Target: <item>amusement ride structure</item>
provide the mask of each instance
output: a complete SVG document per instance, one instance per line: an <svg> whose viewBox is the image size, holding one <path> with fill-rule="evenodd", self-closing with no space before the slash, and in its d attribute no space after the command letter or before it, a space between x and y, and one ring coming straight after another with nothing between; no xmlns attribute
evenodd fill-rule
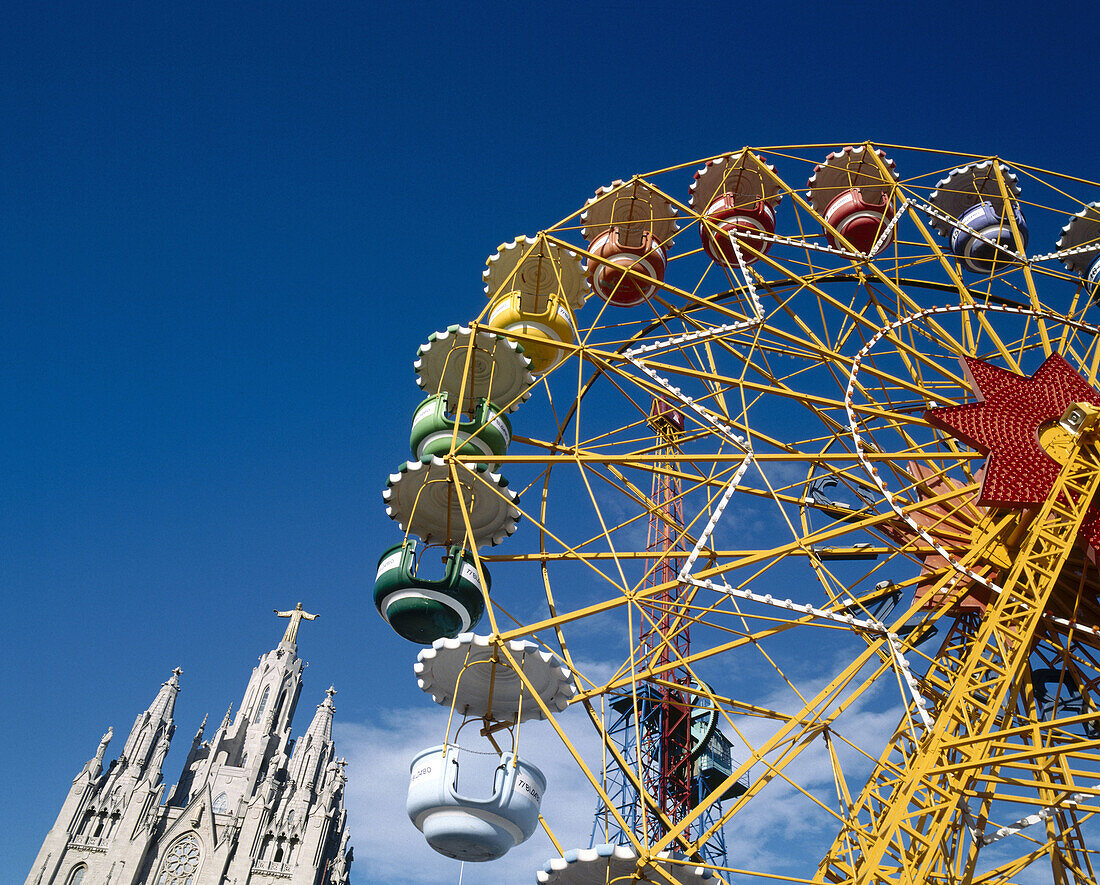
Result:
<svg viewBox="0 0 1100 885"><path fill-rule="evenodd" d="M868 143L739 150L611 183L560 222L502 245L486 264L484 309L470 296L467 322L435 330L416 353L415 376L426 397L412 414L411 458L390 475L383 497L396 534L379 561L374 602L396 634L422 646L414 667L419 686L441 706L441 741L412 760L407 812L434 850L460 860L495 860L542 828L551 859L531 877L541 883L958 883L1095 883L1100 803L1100 504L1100 185L1004 160ZM536 757L556 734L591 785L597 811L590 845L563 844L558 823L539 814L547 782ZM596 729L595 752L571 740L561 723L578 716Z"/></svg>

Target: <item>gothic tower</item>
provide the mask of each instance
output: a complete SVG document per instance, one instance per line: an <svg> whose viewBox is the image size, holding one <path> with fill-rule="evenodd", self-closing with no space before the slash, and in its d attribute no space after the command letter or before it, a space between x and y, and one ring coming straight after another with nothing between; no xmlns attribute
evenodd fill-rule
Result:
<svg viewBox="0 0 1100 885"><path fill-rule="evenodd" d="M345 761L336 757L331 734L335 689L330 687L302 738L291 740L291 724L302 687L303 662L297 657L297 634L301 621L316 618L300 605L277 615L290 619L279 645L259 658L234 717L231 707L212 737L204 741L205 719L193 738L179 781L167 793L161 770L175 730L173 714L181 670L176 667L147 710L138 715L120 754L104 771L103 761L114 730L108 728L95 754L77 774L26 880L26 885L348 885L352 852L344 807Z"/></svg>

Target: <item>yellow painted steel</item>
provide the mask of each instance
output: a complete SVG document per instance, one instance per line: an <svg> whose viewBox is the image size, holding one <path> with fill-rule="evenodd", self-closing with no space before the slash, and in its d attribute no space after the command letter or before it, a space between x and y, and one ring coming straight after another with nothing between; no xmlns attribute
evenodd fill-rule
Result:
<svg viewBox="0 0 1100 885"><path fill-rule="evenodd" d="M977 356L1013 373L1032 374L1046 355L1057 351L1094 387L1100 378L1099 308L1041 239L1100 193L1098 184L997 159L1024 174L1021 204L1033 237L1029 261L965 279L929 215L928 196L954 167L996 158L865 143L871 157L880 146L896 164L894 241L874 257L856 254L841 236L831 248L804 186L834 144L751 148L782 198L771 249L737 244L754 262L723 268L702 253L687 186L705 158L637 177L679 213L665 278L647 304L621 309L593 299L570 314L575 324L513 420L514 442L499 462L523 516L516 535L474 552L478 568L492 566L486 621L504 661L509 639L530 638L559 652L578 676L574 707L523 733L529 753L550 736L560 741L605 809L605 821L637 852L639 872L658 852L674 850L701 864L711 839L726 833L726 864L708 863L716 883L812 882L1006 885L1036 880L1095 885L1095 853L1100 847L1100 578L1094 561L1074 539L1100 481L1096 444L1045 429L1040 437L1064 466L1048 499L1021 512L979 504L985 454L927 424L927 408L975 401L960 356ZM645 794L636 753L610 739L612 702L638 706L645 684L661 686L677 666L692 671L735 747L732 769L682 821L663 820L666 837L648 843L611 791L615 774L634 795L634 813L659 816L656 798ZM664 642L690 628L691 652L664 665L640 653L637 636L659 589L645 586L658 563L644 545L654 476L676 477L684 512L679 603ZM686 417L680 452L666 452L647 421L654 396L672 401ZM579 230L589 183L579 183L575 212L536 236L591 260ZM489 313L471 298L467 314L439 319L487 329ZM516 325L505 333L527 349L547 343L541 332ZM585 846L563 842L564 822L543 821L557 852ZM451 454L446 459L456 484L478 459ZM470 536L478 517L462 500L462 519ZM722 794L747 775L747 789L731 800ZM1009 212L1017 247L1022 233Z"/></svg>
<svg viewBox="0 0 1100 885"><path fill-rule="evenodd" d="M880 871L888 855L915 881L926 881L948 862L941 849L952 827L958 827L957 804L970 794L986 769L995 769L1003 763L989 734L1018 698L1038 624L1100 485L1100 460L1093 431L1060 471L1057 482L1035 520L1003 586L984 615L979 629L963 643L945 649L923 680L924 689L935 696L936 722L916 744L906 732L888 747L874 777L851 808L850 818L819 873L819 881L865 883L881 881ZM842 860L855 840L861 846L855 862Z"/></svg>

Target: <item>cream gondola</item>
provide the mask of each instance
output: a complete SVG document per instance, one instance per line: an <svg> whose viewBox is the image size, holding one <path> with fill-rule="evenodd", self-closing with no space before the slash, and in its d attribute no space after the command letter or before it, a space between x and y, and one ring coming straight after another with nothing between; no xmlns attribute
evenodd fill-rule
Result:
<svg viewBox="0 0 1100 885"><path fill-rule="evenodd" d="M540 804L548 782L540 770L520 754L517 727L523 720L544 717L528 686L533 686L542 705L559 713L576 692L573 676L557 656L528 641L507 641L507 656L491 637L465 634L454 639L441 639L419 654L416 670L421 687L462 719L451 742L449 730L444 744L419 752L410 766L410 783L405 810L433 849L451 858L468 861L493 861L530 837L538 825ZM481 723L480 733L500 758L491 775L491 792L481 798L461 791L467 788L462 769L490 751L460 746L459 737L465 725ZM511 748L502 751L494 736L505 730L512 736ZM511 662L515 660L527 682L520 679Z"/></svg>
<svg viewBox="0 0 1100 885"><path fill-rule="evenodd" d="M829 154L824 162L816 167L808 182L808 196L814 208L825 219L824 231L829 244L835 248L845 248L846 242L860 254L872 256L878 254L894 240L894 230L888 226L895 213L891 201L898 177L894 162L880 150L871 151L862 146L849 146Z"/></svg>
<svg viewBox="0 0 1100 885"><path fill-rule="evenodd" d="M442 706L454 706L456 712L466 716L520 722L530 719L545 719L545 713L535 701L527 685L532 686L544 705L554 713L564 711L576 693L575 678L558 656L529 641L511 640L508 644L509 652L520 662L526 685L508 663L503 664L489 637L469 633L455 638L441 639L419 653L414 669L420 688Z"/></svg>
<svg viewBox="0 0 1100 885"><path fill-rule="evenodd" d="M603 885L621 882L674 882L680 885L713 880L713 871L689 861L681 854L659 853L643 865L642 870L638 870L639 857L631 846L603 844L586 849L569 850L562 856L551 859L537 874L537 882L541 885ZM639 873L646 878L639 879Z"/></svg>
<svg viewBox="0 0 1100 885"><path fill-rule="evenodd" d="M445 637L454 637L475 627L485 611L481 577L484 573L486 591L491 585L491 579L484 565L480 574L471 554L454 545L446 550L443 578L432 580L422 576L425 551L417 557L415 540L406 539L384 551L378 565L374 589L374 602L380 614L401 637L426 646Z"/></svg>
<svg viewBox="0 0 1100 885"><path fill-rule="evenodd" d="M581 216L582 234L594 256L589 258L586 267L593 290L598 297L617 306L634 306L651 298L664 280L668 248L677 230L676 209L666 197L639 181L615 181L610 186L601 188L587 203Z"/></svg>
<svg viewBox="0 0 1100 885"><path fill-rule="evenodd" d="M1062 234L1057 244L1057 248L1060 253L1069 253L1059 256L1068 270L1081 276L1090 297L1095 298L1100 290L1100 202L1093 202L1083 208L1072 217L1062 230Z"/></svg>
<svg viewBox="0 0 1100 885"><path fill-rule="evenodd" d="M513 242L501 244L496 253L489 257L484 275L486 293L490 300L486 323L509 334L516 333L524 336L523 350L530 359L532 373L543 374L556 366L568 354L568 349L559 345L573 343L577 333L573 311L583 306L588 289L579 259L575 253L546 240L518 237Z"/></svg>
<svg viewBox="0 0 1100 885"><path fill-rule="evenodd" d="M402 530L429 543L463 546L466 542L477 546L498 544L516 530L520 514L514 503L516 496L503 477L488 470L486 465L456 464L457 483L452 478L450 465L435 456L406 463L389 477L383 496L388 515L398 523ZM468 542L463 510L469 515L472 535Z"/></svg>
<svg viewBox="0 0 1100 885"><path fill-rule="evenodd" d="M419 346L414 366L418 385L430 394L448 393L452 403L461 403L463 409L470 409L481 399L489 400L505 411L512 412L530 396L530 389L535 379L530 370L530 359L525 356L523 347L501 335L479 330L475 333L470 327L456 324L430 335L426 343Z"/></svg>
<svg viewBox="0 0 1100 885"><path fill-rule="evenodd" d="M773 242L753 234L775 234L776 208L783 197L772 167L747 150L712 160L696 172L690 191L689 207L700 213L699 234L704 251L714 262L731 267L739 265L734 241L741 246L741 260L747 265L753 263L770 250Z"/></svg>
<svg viewBox="0 0 1100 885"><path fill-rule="evenodd" d="M1020 209L1018 199L1020 191L1016 175L1003 164L988 160L957 168L939 182L929 197L929 202L939 213L931 215L930 222L943 236L948 236L951 250L965 270L978 274L989 274L1020 260L1028 242L1028 229ZM1009 199L1005 199L1001 186L1002 180ZM1020 243L1016 238L1013 227L1019 231Z"/></svg>

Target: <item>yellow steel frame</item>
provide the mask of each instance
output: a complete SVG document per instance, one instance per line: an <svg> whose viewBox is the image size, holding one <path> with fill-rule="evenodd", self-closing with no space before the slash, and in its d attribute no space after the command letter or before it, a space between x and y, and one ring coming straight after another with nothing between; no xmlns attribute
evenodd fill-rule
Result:
<svg viewBox="0 0 1100 885"><path fill-rule="evenodd" d="M770 252L758 240L738 241L745 264L726 269L708 262L690 229L669 243L668 273L650 302L631 313L590 300L577 314L577 340L563 343L567 359L537 382L532 398L511 416L516 436L499 469L521 493L522 530L499 546L475 550L478 569L493 571L486 616L503 664L516 667L506 641L531 637L561 652L579 679L575 707L583 708L603 743L596 757L583 750L537 696L533 699L639 856L635 881L675 881L669 867L642 872L659 852L676 849L693 860L719 828L750 830L784 803L813 819L819 853L804 864L740 846L715 873L719 881L1009 884L1034 864L1049 863L1055 882L1096 882L1089 838L1100 803L1100 746L1091 711L1100 706L1100 611L1097 572L1074 539L1100 482L1100 461L1091 438L1068 462L1046 502L1026 519L976 504L983 455L931 428L922 417L927 406L965 402L974 395L956 358L972 354L1025 374L1052 352L1062 353L1091 385L1100 386L1099 312L1077 280L1052 259L1034 260L978 279L964 277L929 220L928 195L953 166L992 158L865 143L886 177L878 147L897 160L895 243L874 258L855 254L841 235L831 249L802 183L832 145L753 149L759 172L778 187L785 217ZM647 816L661 813L642 785L639 769L607 740L607 705L680 665L698 673L702 703L715 705L741 753L733 770L684 821L662 820L668 835L651 845L632 833L607 792L607 772L618 765ZM643 545L654 473L678 478L685 515L681 540L694 556L666 642L690 624L694 645L686 658L659 666L636 646L645 603L666 588L645 587L655 566ZM1005 164L1026 179L1028 218L1062 219L1100 193L1100 186L1018 164ZM697 161L638 176L694 227L710 225L683 196ZM688 418L680 452L666 453L646 422L652 396L673 397ZM537 236L598 264L581 237L579 210ZM471 469L477 458L450 455L451 482L471 484L484 496L500 493ZM1056 689L1038 698L1030 668L1037 656L1059 674ZM584 625L618 631L593 669ZM884 584L904 597L900 607L876 620L874 605ZM892 715L898 726L868 741L857 723ZM541 612L515 590L540 580L546 599ZM767 528L721 529L730 514L749 514ZM745 774L749 789L714 814L724 791ZM1081 710L1040 709L1069 695L1078 691ZM722 677L750 668L763 691ZM818 645L832 658L808 669L803 658ZM969 593L986 599L984 613L959 606ZM939 647L917 644L931 627L944 634ZM520 345L538 340L533 328L507 333ZM470 538L474 515L460 495L462 521ZM543 825L559 852L565 846L548 819ZM1005 173L994 163L1002 196L1010 196ZM1008 213L1019 252L1024 234Z"/></svg>
<svg viewBox="0 0 1100 885"><path fill-rule="evenodd" d="M924 678L923 688L934 697L936 724L916 743L907 732L897 734L880 762L878 770L851 809L851 815L819 874L821 881L863 883L880 881L885 856L904 871L902 881L924 882L934 875L946 878L953 859L941 850L959 823L957 807L961 797L982 793L975 785L987 769L994 773L1004 764L995 742L995 730L1026 684L1022 678L1043 612L1075 545L1078 532L1100 485L1100 456L1091 439L1067 463L1035 520L1004 584L985 613L978 631L959 645L945 649ZM1073 792L1071 785L1046 782L1041 792L1051 805ZM1041 759L1049 750L1039 740L1031 750ZM1050 778L1049 763L1036 772L1038 781ZM1056 852L1058 866L1065 864L1062 852Z"/></svg>

